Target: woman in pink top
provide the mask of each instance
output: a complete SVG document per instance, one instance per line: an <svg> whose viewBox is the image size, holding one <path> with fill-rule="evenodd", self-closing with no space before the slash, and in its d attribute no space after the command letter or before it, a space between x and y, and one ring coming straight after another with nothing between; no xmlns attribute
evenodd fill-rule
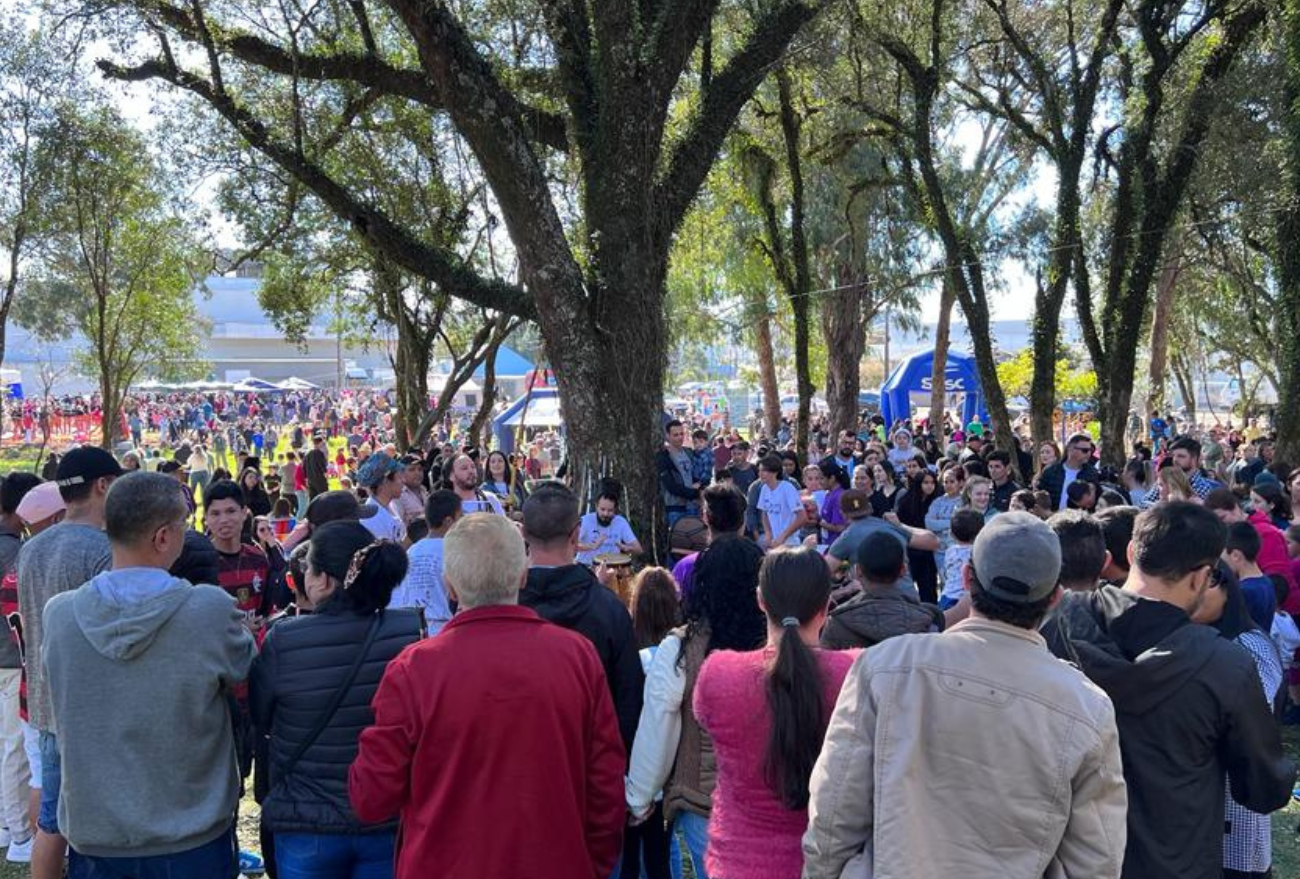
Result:
<svg viewBox="0 0 1300 879"><path fill-rule="evenodd" d="M705 661L694 690L694 710L699 723L712 736L717 764L717 780L708 832L707 867L710 879L798 879L802 868L801 839L806 828L809 780L841 685L859 651L822 651L816 646L828 611L830 583L827 565L813 548L777 549L764 558L759 577L759 603L767 617L768 639L765 649L751 652L716 651Z"/></svg>

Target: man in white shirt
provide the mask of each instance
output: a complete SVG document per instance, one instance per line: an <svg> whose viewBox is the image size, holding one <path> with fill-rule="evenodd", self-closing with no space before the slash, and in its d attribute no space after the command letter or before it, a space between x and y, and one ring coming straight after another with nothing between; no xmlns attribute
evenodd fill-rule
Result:
<svg viewBox="0 0 1300 879"><path fill-rule="evenodd" d="M423 610L428 636L436 635L451 618L452 614L442 578L444 536L462 515L461 499L451 490L433 491L425 505L424 515L429 527L428 535L414 544L408 552L409 565L406 576L393 592L389 608L416 607Z"/></svg>
<svg viewBox="0 0 1300 879"><path fill-rule="evenodd" d="M448 483L462 502L462 509L465 514L480 513L493 513L504 516L504 509L496 495L481 488L481 480L477 465L468 455L462 453L454 456L447 466L446 474Z"/></svg>
<svg viewBox="0 0 1300 879"><path fill-rule="evenodd" d="M361 523L377 537L400 543L405 540L405 529L401 521L390 511L390 506L401 493L403 487L398 475L404 468L399 461L382 452L376 452L366 459L357 472L357 483L369 492L370 496L366 503L366 507L377 507L376 512L372 516L362 519Z"/></svg>
<svg viewBox="0 0 1300 879"><path fill-rule="evenodd" d="M618 513L618 499L615 493L606 490L598 496L595 513L586 513L580 520L580 527L577 563L590 566L598 555L620 553L636 556L644 552L626 519Z"/></svg>
<svg viewBox="0 0 1300 879"><path fill-rule="evenodd" d="M795 546L799 544L799 531L807 522L807 515L796 487L783 479L783 466L781 458L775 455L768 455L761 460L758 467L759 479L762 484L757 507L762 517L762 537L759 545L769 548L785 545Z"/></svg>

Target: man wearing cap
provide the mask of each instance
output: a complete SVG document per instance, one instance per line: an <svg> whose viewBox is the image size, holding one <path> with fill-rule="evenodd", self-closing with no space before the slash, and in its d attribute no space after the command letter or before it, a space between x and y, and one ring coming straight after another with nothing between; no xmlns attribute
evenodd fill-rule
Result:
<svg viewBox="0 0 1300 879"><path fill-rule="evenodd" d="M855 489L843 492L840 499L841 511L849 525L835 541L828 552L832 561L845 565L852 565L857 558L858 548L868 535L876 533L885 533L895 538L904 548L922 551L937 551L940 546L939 538L927 529L915 528L902 524L892 512L885 518L873 517L870 496L864 491ZM915 597L916 589L909 570L905 568L898 579L898 588L905 593Z"/></svg>
<svg viewBox="0 0 1300 879"><path fill-rule="evenodd" d="M317 496L329 490L328 479L328 463L326 453L326 441L323 434L315 434L312 439L312 448L304 456L301 464L306 482L309 499L313 499Z"/></svg>
<svg viewBox="0 0 1300 879"><path fill-rule="evenodd" d="M357 483L371 495L364 505L376 511L361 523L378 538L400 543L405 539L405 528L401 520L394 515L390 507L402 493L403 483L398 479L404 468L402 463L383 452L376 452L367 458L357 471Z"/></svg>
<svg viewBox="0 0 1300 879"><path fill-rule="evenodd" d="M963 579L972 604L971 616L941 634L900 635L870 649L856 662L840 693L810 785L809 826L803 840L805 879L838 879L843 875L890 875L926 879L956 876L1056 876L1119 877L1124 850L1126 798L1114 711L1106 694L1076 669L1055 659L1035 629L1059 596L1060 543L1049 527L1030 513L1012 512L991 519L977 538Z"/></svg>
<svg viewBox="0 0 1300 879"><path fill-rule="evenodd" d="M63 522L26 541L18 555L18 591L28 657L40 657L43 646L42 613L50 598L77 588L111 565L111 550L103 529L105 500L110 484L124 472L112 454L98 447L84 446L69 451L60 461L54 478L67 509ZM39 734L42 769L40 814L31 865L32 879L61 879L67 845L59 830L58 812L61 777L61 764L53 708L43 665L39 660L27 663L29 723Z"/></svg>
<svg viewBox="0 0 1300 879"><path fill-rule="evenodd" d="M1268 814L1289 802L1296 769L1283 752L1279 734L1251 655L1207 626L1193 624L1191 615L1201 606L1226 540L1226 527L1206 506L1172 501L1155 506L1137 516L1128 553L1131 568L1123 588L1103 584L1096 592L1068 592L1042 630L1053 653L1077 665L1112 698L1117 711L1125 777L1130 793L1124 879L1219 879L1223 874L1225 775L1237 802L1251 811Z"/></svg>

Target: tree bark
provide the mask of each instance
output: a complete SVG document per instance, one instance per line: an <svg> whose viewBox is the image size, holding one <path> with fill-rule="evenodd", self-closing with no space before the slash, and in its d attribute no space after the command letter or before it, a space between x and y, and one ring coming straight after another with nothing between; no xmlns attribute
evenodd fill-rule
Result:
<svg viewBox="0 0 1300 879"><path fill-rule="evenodd" d="M940 306L936 331L931 379L930 420L930 432L938 448L942 450L946 446L943 428L946 420L946 363L949 346L951 317L955 299L955 289L945 276L942 284Z"/></svg>
<svg viewBox="0 0 1300 879"><path fill-rule="evenodd" d="M769 437L775 437L780 425L780 396L775 364L772 333L772 317L765 301L755 304L753 308L754 344L759 373L760 385L763 397L763 417L766 432Z"/></svg>
<svg viewBox="0 0 1300 879"><path fill-rule="evenodd" d="M1176 233L1170 244L1170 253L1157 286L1149 345L1150 361L1148 376L1149 388L1144 410L1145 421L1149 421L1153 413L1164 407L1164 392L1168 358L1169 330L1177 279L1180 272L1182 255L1180 234Z"/></svg>
<svg viewBox="0 0 1300 879"><path fill-rule="evenodd" d="M861 363L866 348L867 328L875 310L867 305L872 298L865 282L848 266L841 265L835 280L837 290L821 298L821 321L827 352L826 393L832 438L844 430L856 430L859 418L860 371Z"/></svg>
<svg viewBox="0 0 1300 879"><path fill-rule="evenodd" d="M794 106L789 71L783 67L776 71L780 109L780 119L791 191L790 250L792 287L788 289L794 321L795 365L798 406L795 435L797 456L802 460L807 460L811 404L814 389L811 377L810 349L811 275L805 225L805 198L800 143L802 122Z"/></svg>

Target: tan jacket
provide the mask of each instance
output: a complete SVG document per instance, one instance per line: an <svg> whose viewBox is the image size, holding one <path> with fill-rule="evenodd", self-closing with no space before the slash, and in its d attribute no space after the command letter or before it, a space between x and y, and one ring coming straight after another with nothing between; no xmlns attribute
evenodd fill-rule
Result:
<svg viewBox="0 0 1300 879"><path fill-rule="evenodd" d="M905 635L865 651L851 671L840 694L811 782L810 823L803 840L805 879L943 879L959 876L1022 879L1104 879L1119 876L1125 848L1127 799L1113 708L1107 696L1073 667L1052 657L1038 633L983 619L966 619L944 634Z"/></svg>

